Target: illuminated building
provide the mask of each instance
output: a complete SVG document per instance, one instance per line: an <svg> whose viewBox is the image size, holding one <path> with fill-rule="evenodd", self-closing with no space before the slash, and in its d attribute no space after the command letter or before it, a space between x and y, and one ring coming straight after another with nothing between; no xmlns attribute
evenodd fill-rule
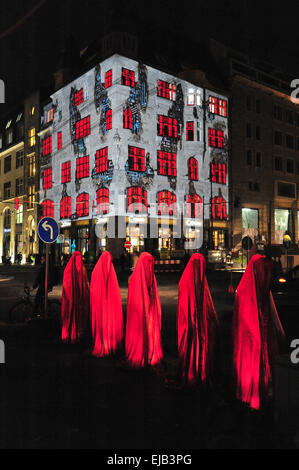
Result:
<svg viewBox="0 0 299 470"><path fill-rule="evenodd" d="M43 209L43 215L55 217L60 224L61 232L64 236L62 252L69 253L74 246L84 254L94 256L102 249L108 248L117 258L121 255L126 239L132 242L132 250L184 250L184 236L180 234L182 227L187 240L191 240L200 234L201 246L203 242L203 218L209 226L210 219L227 231L227 220L229 215L228 166L228 98L204 88L197 87L186 81L119 55L114 55L74 81L64 86L51 96L51 103L44 108L40 138L40 199ZM95 237L95 226L110 224L113 218L117 228L121 217L127 225L125 233L116 230L115 237ZM158 226L156 236L146 237L141 226L149 227L153 218Z"/></svg>

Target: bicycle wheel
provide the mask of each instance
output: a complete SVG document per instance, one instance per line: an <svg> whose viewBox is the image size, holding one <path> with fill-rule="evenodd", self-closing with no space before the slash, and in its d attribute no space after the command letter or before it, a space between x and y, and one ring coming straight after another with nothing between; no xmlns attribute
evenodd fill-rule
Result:
<svg viewBox="0 0 299 470"><path fill-rule="evenodd" d="M55 320L59 320L61 315L61 304L59 301L51 300L50 299L48 306L48 318L51 319Z"/></svg>
<svg viewBox="0 0 299 470"><path fill-rule="evenodd" d="M24 324L33 318L34 314L34 308L32 304L26 301L21 301L12 307L9 313L9 320L10 324Z"/></svg>

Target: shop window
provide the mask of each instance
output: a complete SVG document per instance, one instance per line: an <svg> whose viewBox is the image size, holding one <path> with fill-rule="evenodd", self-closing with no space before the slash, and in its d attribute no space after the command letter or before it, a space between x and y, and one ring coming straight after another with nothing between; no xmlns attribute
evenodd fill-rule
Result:
<svg viewBox="0 0 299 470"><path fill-rule="evenodd" d="M50 200L44 200L42 204L43 213L43 217L49 217L54 218L54 202Z"/></svg>
<svg viewBox="0 0 299 470"><path fill-rule="evenodd" d="M97 190L97 211L99 215L105 215L109 213L110 209L110 196L109 189L104 188Z"/></svg>
<svg viewBox="0 0 299 470"><path fill-rule="evenodd" d="M158 90L158 96L162 98L168 99L172 101L175 101L176 99L176 85L160 80L159 79Z"/></svg>
<svg viewBox="0 0 299 470"><path fill-rule="evenodd" d="M258 230L259 228L259 210L255 209L243 208L242 211L242 221L243 229L246 230L251 229Z"/></svg>
<svg viewBox="0 0 299 470"><path fill-rule="evenodd" d="M107 131L112 129L112 110L110 109L108 109L106 113L106 129Z"/></svg>
<svg viewBox="0 0 299 470"><path fill-rule="evenodd" d="M24 206L22 205L20 205L16 212L16 224L19 225L23 224L24 216Z"/></svg>
<svg viewBox="0 0 299 470"><path fill-rule="evenodd" d="M128 213L143 213L148 211L148 203L147 192L141 188L139 187L132 187L127 190Z"/></svg>
<svg viewBox="0 0 299 470"><path fill-rule="evenodd" d="M72 205L71 197L67 196L66 196L61 200L60 207L60 218L63 219L70 219L72 214L71 204Z"/></svg>
<svg viewBox="0 0 299 470"><path fill-rule="evenodd" d="M71 182L71 161L69 161L62 164L62 184L65 184Z"/></svg>
<svg viewBox="0 0 299 470"><path fill-rule="evenodd" d="M76 179L78 180L82 179L87 178L90 176L89 157L90 156L87 156L83 157L77 158L76 163Z"/></svg>
<svg viewBox="0 0 299 470"><path fill-rule="evenodd" d="M187 122L186 125L186 140L189 141L194 141L195 131L194 123L193 121L191 122Z"/></svg>
<svg viewBox="0 0 299 470"><path fill-rule="evenodd" d="M50 137L44 139L43 142L43 156L47 156L51 154L52 152L52 136L48 136Z"/></svg>
<svg viewBox="0 0 299 470"><path fill-rule="evenodd" d="M225 140L224 133L225 132L214 129L209 128L209 146L215 148L223 149L224 148Z"/></svg>
<svg viewBox="0 0 299 470"><path fill-rule="evenodd" d="M106 89L111 87L112 86L113 78L113 73L112 69L108 71L105 76L105 87Z"/></svg>
<svg viewBox="0 0 299 470"><path fill-rule="evenodd" d="M172 138L178 138L178 123L177 119L160 115L159 117L158 130L158 136Z"/></svg>
<svg viewBox="0 0 299 470"><path fill-rule="evenodd" d="M225 200L220 196L212 199L212 214L213 220L226 220L227 218L227 204Z"/></svg>
<svg viewBox="0 0 299 470"><path fill-rule="evenodd" d="M108 147L106 147L102 149L97 151L96 156L96 174L100 174L104 173L108 171Z"/></svg>
<svg viewBox="0 0 299 470"><path fill-rule="evenodd" d="M159 193L158 198L158 214L159 216L163 215L168 216L176 216L177 214L177 200L176 195L168 191L163 191Z"/></svg>
<svg viewBox="0 0 299 470"><path fill-rule="evenodd" d="M188 195L187 201L188 205L188 218L196 219L200 219L202 216L202 199L196 194L191 194L193 195Z"/></svg>
<svg viewBox="0 0 299 470"><path fill-rule="evenodd" d="M123 121L123 125L124 129L134 130L133 129L133 116L132 112L130 108L126 108L124 112Z"/></svg>
<svg viewBox="0 0 299 470"><path fill-rule="evenodd" d="M135 73L134 71L123 68L122 71L122 85L131 87L132 88L136 87L135 86Z"/></svg>
<svg viewBox="0 0 299 470"><path fill-rule="evenodd" d="M144 173L146 169L145 150L140 148L130 146L129 149L129 171L140 172Z"/></svg>
<svg viewBox="0 0 299 470"><path fill-rule="evenodd" d="M198 161L193 157L189 159L188 164L188 177L190 181L198 181L199 179L199 168Z"/></svg>
<svg viewBox="0 0 299 470"><path fill-rule="evenodd" d="M87 193L83 193L85 194L82 194L77 197L76 206L77 206L76 209L77 218L88 217L89 215L89 196Z"/></svg>
<svg viewBox="0 0 299 470"><path fill-rule="evenodd" d="M227 179L227 168L226 164L211 163L211 174L212 182L217 184L226 185Z"/></svg>
<svg viewBox="0 0 299 470"><path fill-rule="evenodd" d="M79 91L75 93L75 105L76 107L80 105L84 102L84 92L83 88L79 90Z"/></svg>
<svg viewBox="0 0 299 470"><path fill-rule="evenodd" d="M50 168L45 170L44 169L43 176L43 189L46 190L51 189L53 185L52 176L52 168Z"/></svg>
<svg viewBox="0 0 299 470"><path fill-rule="evenodd" d="M89 135L90 135L91 130L90 125L90 116L87 116L87 117L81 120L76 123L76 140L78 140L86 137Z"/></svg>
<svg viewBox="0 0 299 470"><path fill-rule="evenodd" d="M176 177L177 175L177 158L176 154L166 152L158 151L158 174L164 176L172 177Z"/></svg>
<svg viewBox="0 0 299 470"><path fill-rule="evenodd" d="M60 150L61 150L63 145L62 140L62 132L58 132L57 137L57 149Z"/></svg>

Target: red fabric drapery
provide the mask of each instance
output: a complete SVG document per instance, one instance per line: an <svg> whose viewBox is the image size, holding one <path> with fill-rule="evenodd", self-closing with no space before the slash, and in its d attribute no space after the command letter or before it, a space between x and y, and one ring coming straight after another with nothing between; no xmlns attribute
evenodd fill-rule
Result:
<svg viewBox="0 0 299 470"><path fill-rule="evenodd" d="M186 268L179 284L178 323L179 373L182 379L188 383L192 384L198 380L204 382L209 378L212 373L213 365L213 355L216 343L216 339L218 331L218 318L216 313L214 307L206 277L206 262L204 257L199 254L193 255Z"/></svg>
<svg viewBox="0 0 299 470"><path fill-rule="evenodd" d="M75 252L66 267L63 280L62 305L62 341L68 343L75 343L80 340L88 325L89 319L89 286L88 279L82 256L79 252Z"/></svg>
<svg viewBox="0 0 299 470"><path fill-rule="evenodd" d="M122 303L121 294L115 270L113 264L113 256L109 253L105 251L100 258L93 272L91 281L90 292L91 319L93 342L92 354L96 357L103 357L108 356L116 352L121 345L124 336Z"/></svg>
<svg viewBox="0 0 299 470"><path fill-rule="evenodd" d="M160 363L163 357L163 353L161 339L161 306L156 279L154 273L154 259L149 253L143 253L138 262L130 279L128 295L127 320L126 343L126 353L128 361L133 367L140 368L147 366L154 366Z"/></svg>
<svg viewBox="0 0 299 470"><path fill-rule="evenodd" d="M259 410L262 404L269 399L272 386L273 368L276 357L284 343L285 336L274 302L271 291L271 287L273 275L273 264L271 260L256 254L251 260L237 290L233 323L233 363L237 389L237 398L248 405L253 409Z"/></svg>

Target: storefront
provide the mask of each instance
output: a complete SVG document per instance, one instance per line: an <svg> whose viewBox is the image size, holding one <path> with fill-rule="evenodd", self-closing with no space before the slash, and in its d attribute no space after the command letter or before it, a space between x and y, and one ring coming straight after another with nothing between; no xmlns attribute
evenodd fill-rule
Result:
<svg viewBox="0 0 299 470"><path fill-rule="evenodd" d="M291 214L291 210L287 209L275 209L274 213L275 223L275 244L280 245L284 244L283 243L284 237L286 235L286 231L287 232L291 234L293 239L293 232L294 232Z"/></svg>

